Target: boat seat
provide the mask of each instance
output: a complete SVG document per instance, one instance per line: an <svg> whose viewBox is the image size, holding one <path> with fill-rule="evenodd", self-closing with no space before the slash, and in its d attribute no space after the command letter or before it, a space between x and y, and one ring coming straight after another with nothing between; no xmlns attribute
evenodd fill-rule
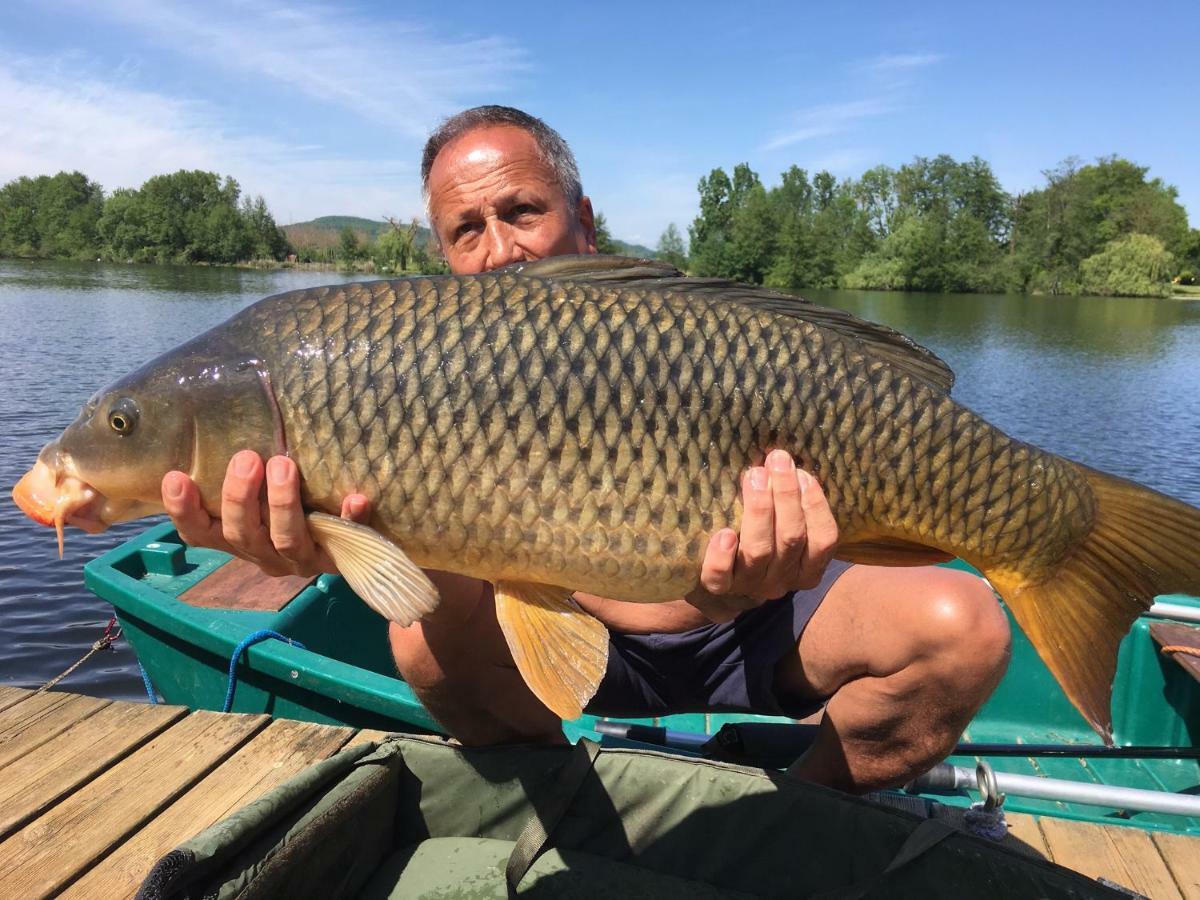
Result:
<svg viewBox="0 0 1200 900"><path fill-rule="evenodd" d="M237 558L232 558L207 577L180 595L179 600L194 607L269 612L278 612L315 580L313 576L287 576L277 577L266 575L256 564Z"/></svg>
<svg viewBox="0 0 1200 900"><path fill-rule="evenodd" d="M380 865L360 895L360 900L398 900L416 897L469 897L481 900L507 900L505 868L514 845L511 841L472 837L436 837L406 846L390 855ZM724 890L707 883L674 876L585 852L550 848L537 858L518 886L516 896L567 898L611 897L632 900L685 897L689 900L716 900L720 898L747 898L749 894Z"/></svg>
<svg viewBox="0 0 1200 900"><path fill-rule="evenodd" d="M1186 671L1190 673L1196 680L1200 682L1200 628L1192 627L1171 622L1157 622L1149 626L1150 634L1158 645Z"/></svg>

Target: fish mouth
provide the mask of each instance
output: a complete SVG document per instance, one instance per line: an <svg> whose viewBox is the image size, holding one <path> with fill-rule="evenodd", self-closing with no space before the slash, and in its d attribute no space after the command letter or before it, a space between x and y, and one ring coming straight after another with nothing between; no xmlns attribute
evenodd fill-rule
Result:
<svg viewBox="0 0 1200 900"><path fill-rule="evenodd" d="M39 459L14 487L12 496L17 505L27 516L40 524L54 527L57 533L60 559L63 552L63 524L71 524L93 534L103 531L111 524L104 519L105 497L81 479L64 471L61 466L56 468Z"/></svg>

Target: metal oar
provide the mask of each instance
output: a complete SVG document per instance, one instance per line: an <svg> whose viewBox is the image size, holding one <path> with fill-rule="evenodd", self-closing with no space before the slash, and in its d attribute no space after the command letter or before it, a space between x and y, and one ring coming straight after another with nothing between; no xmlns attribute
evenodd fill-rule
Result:
<svg viewBox="0 0 1200 900"><path fill-rule="evenodd" d="M1200 795L1151 790L993 771L994 788L1003 794L1028 798L1102 806L1133 812L1149 812L1196 817L1200 817ZM975 770L946 763L941 763L904 787L909 793L932 792L955 793L964 790L978 790L978 776Z"/></svg>
<svg viewBox="0 0 1200 900"><path fill-rule="evenodd" d="M630 723L602 721L595 724L596 731L605 735L688 750L699 751L708 746L711 752L706 755L738 757L764 765L774 764L785 765L803 753L812 742L817 726L768 723L747 723L727 724L715 735L696 733ZM960 742L950 756L1031 757L1059 757L1101 759L1200 759L1200 748L1138 745L1109 747L1095 744L1039 743L1021 744Z"/></svg>

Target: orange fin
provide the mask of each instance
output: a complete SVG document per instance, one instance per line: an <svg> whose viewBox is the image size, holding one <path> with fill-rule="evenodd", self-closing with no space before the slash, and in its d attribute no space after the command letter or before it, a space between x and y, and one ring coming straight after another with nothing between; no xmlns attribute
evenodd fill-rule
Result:
<svg viewBox="0 0 1200 900"><path fill-rule="evenodd" d="M1112 743L1111 695L1120 642L1136 619L1148 609L1157 594L1178 592L1200 594L1200 510L1131 482L1081 467L1097 499L1096 522L1091 532L1069 552L1049 578L1035 583L1014 572L983 571L1008 605L1013 615L1075 707L1108 744Z"/></svg>
<svg viewBox="0 0 1200 900"><path fill-rule="evenodd" d="M606 670L609 638L606 626L576 605L567 589L534 583L501 581L494 585L497 617L515 662L526 683L539 700L564 720L576 720L595 693Z"/></svg>
<svg viewBox="0 0 1200 900"><path fill-rule="evenodd" d="M854 540L839 543L835 554L839 559L858 564L888 566L921 566L945 562L955 558L953 554L925 545L885 536L874 536L861 540Z"/></svg>

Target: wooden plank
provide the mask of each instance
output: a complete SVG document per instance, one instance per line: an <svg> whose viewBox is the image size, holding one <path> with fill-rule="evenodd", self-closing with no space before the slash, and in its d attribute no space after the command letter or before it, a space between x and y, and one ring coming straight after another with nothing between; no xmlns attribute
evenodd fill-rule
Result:
<svg viewBox="0 0 1200 900"><path fill-rule="evenodd" d="M1186 900L1200 900L1200 837L1154 832L1151 836Z"/></svg>
<svg viewBox="0 0 1200 900"><path fill-rule="evenodd" d="M1163 858L1148 833L1131 827L1108 827L1070 820L1044 817L1038 822L1055 862L1093 878L1104 877L1156 900L1170 900L1183 897Z"/></svg>
<svg viewBox="0 0 1200 900"><path fill-rule="evenodd" d="M196 607L264 611L279 611L313 581L315 577L293 576L274 577L264 574L256 564L235 557L179 596L179 600Z"/></svg>
<svg viewBox="0 0 1200 900"><path fill-rule="evenodd" d="M310 765L338 752L352 734L350 729L286 720L278 720L271 723L144 827L91 868L65 891L64 897L96 898L132 897L151 868L162 856L211 825L262 795Z"/></svg>
<svg viewBox="0 0 1200 900"><path fill-rule="evenodd" d="M33 817L41 814L61 798L118 762L146 741L186 715L185 708L143 704L117 703L104 713L85 718L69 730L43 743L34 751L7 765L0 780L0 838L4 837Z"/></svg>
<svg viewBox="0 0 1200 900"><path fill-rule="evenodd" d="M11 686L0 686L0 711L5 710L21 702L33 694L32 690Z"/></svg>
<svg viewBox="0 0 1200 900"><path fill-rule="evenodd" d="M0 768L19 759L77 723L111 704L109 700L57 692L45 692L31 697L0 714Z"/></svg>
<svg viewBox="0 0 1200 900"><path fill-rule="evenodd" d="M1048 860L1052 859L1050 851L1039 827L1037 819L1033 816L1026 814L1006 812L1005 815L1010 835L1043 858Z"/></svg>
<svg viewBox="0 0 1200 900"><path fill-rule="evenodd" d="M1170 622L1158 622L1150 625L1149 630L1152 637L1162 648L1175 647L1190 648L1200 652L1200 628L1192 627ZM1200 656L1184 652L1177 651L1166 654L1200 682Z"/></svg>
<svg viewBox="0 0 1200 900"><path fill-rule="evenodd" d="M0 897L46 897L63 889L215 767L265 725L268 717L201 712L187 716L0 844Z"/></svg>

